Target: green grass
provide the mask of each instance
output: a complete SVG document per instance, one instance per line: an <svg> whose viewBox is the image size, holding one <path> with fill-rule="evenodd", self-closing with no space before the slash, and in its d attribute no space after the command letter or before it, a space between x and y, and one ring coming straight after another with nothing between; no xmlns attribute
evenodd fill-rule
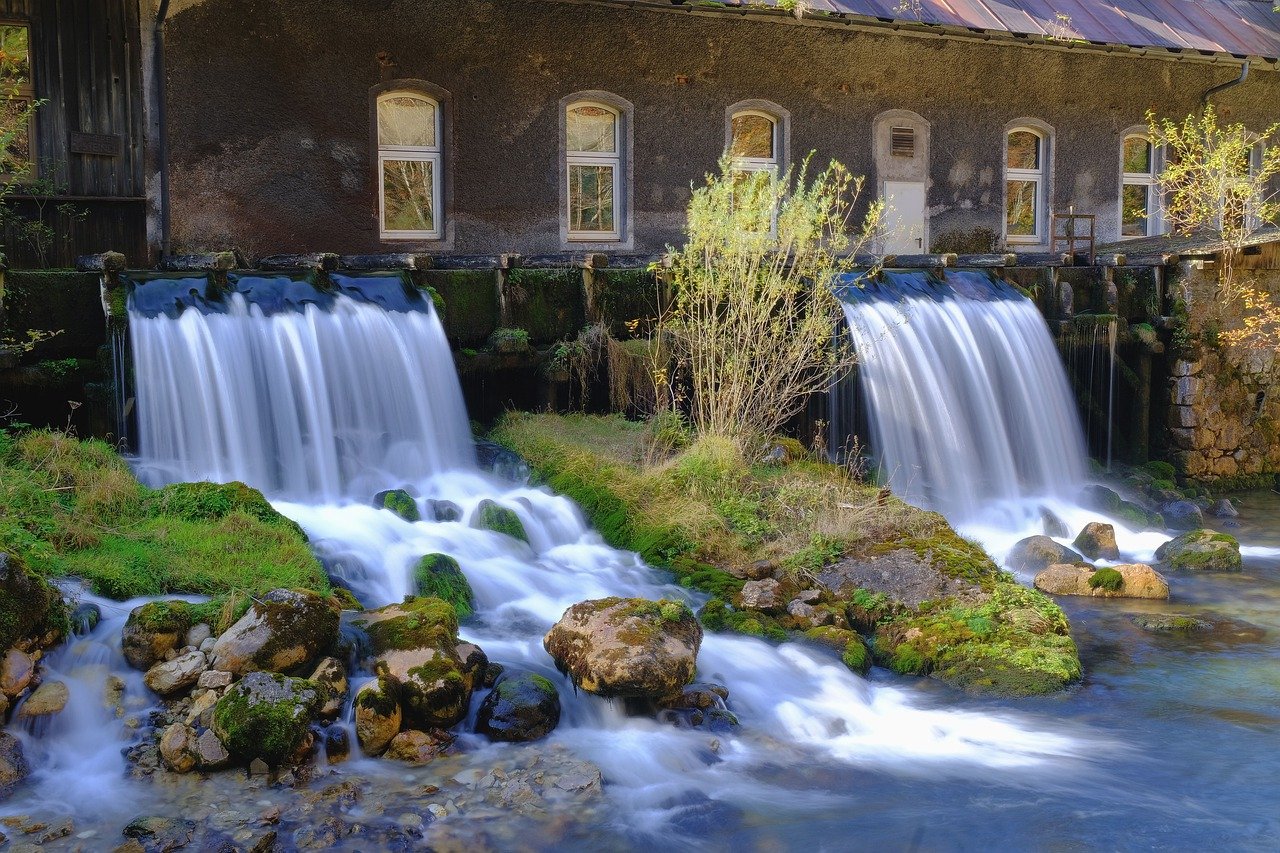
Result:
<svg viewBox="0 0 1280 853"><path fill-rule="evenodd" d="M176 593L219 595L234 593L261 594L275 588L300 588L328 592L328 580L297 525L275 511L259 492L242 484L175 484L156 491L139 484L117 453L101 441L80 441L57 432L35 431L16 436L0 431L0 550L19 554L31 569L46 577L79 576L97 593L115 598Z"/></svg>

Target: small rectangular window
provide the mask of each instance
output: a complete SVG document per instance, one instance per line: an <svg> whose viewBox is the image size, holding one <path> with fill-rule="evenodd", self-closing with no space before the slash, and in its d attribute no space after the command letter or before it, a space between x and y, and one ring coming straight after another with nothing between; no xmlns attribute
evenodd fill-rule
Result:
<svg viewBox="0 0 1280 853"><path fill-rule="evenodd" d="M620 239L618 203L622 170L621 147L621 116L615 109L596 103L577 103L569 106L566 113L566 133L565 168L568 236L570 240L611 241Z"/></svg>
<svg viewBox="0 0 1280 853"><path fill-rule="evenodd" d="M915 157L915 137L914 128L908 127L891 127L891 156Z"/></svg>

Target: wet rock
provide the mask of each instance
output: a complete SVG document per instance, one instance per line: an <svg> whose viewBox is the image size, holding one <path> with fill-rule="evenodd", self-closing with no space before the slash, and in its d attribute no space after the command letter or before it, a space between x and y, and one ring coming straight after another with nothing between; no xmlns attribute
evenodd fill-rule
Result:
<svg viewBox="0 0 1280 853"><path fill-rule="evenodd" d="M214 708L212 729L234 760L244 764L258 757L272 765L279 765L298 749L324 702L324 687L313 682L272 673L253 672L230 688Z"/></svg>
<svg viewBox="0 0 1280 853"><path fill-rule="evenodd" d="M38 575L28 569L17 555L0 552L0 605L0 649L8 649L20 641L39 636L43 642L51 632L55 642L59 635L51 627L55 613L65 615L65 605L58 590Z"/></svg>
<svg viewBox="0 0 1280 853"><path fill-rule="evenodd" d="M1135 529L1159 529L1164 527L1164 520L1159 514L1124 499L1116 492L1104 486L1094 484L1086 487L1081 493L1080 502L1082 506L1101 512L1118 520Z"/></svg>
<svg viewBox="0 0 1280 853"><path fill-rule="evenodd" d="M438 522L444 523L457 522L462 518L462 511L459 505L451 501L439 499L429 499L425 502L433 518Z"/></svg>
<svg viewBox="0 0 1280 853"><path fill-rule="evenodd" d="M394 737L388 746L385 756L389 759L416 765L427 764L446 750L452 742L452 737L442 731L436 730L429 732L410 729L401 732Z"/></svg>
<svg viewBox="0 0 1280 853"><path fill-rule="evenodd" d="M166 662L156 664L147 671L144 680L149 689L163 696L170 696L189 689L197 684L200 676L208 667L206 656L201 651L191 651Z"/></svg>
<svg viewBox="0 0 1280 853"><path fill-rule="evenodd" d="M555 685L544 677L530 673L510 673L503 677L485 698L477 713L475 731L495 741L522 742L537 740L546 736L558 725L561 712L560 699Z"/></svg>
<svg viewBox="0 0 1280 853"><path fill-rule="evenodd" d="M0 731L0 800L7 798L19 784L26 778L30 771L29 766L26 761L21 741L8 732Z"/></svg>
<svg viewBox="0 0 1280 853"><path fill-rule="evenodd" d="M1078 562L1083 561L1083 556L1075 551L1056 542L1047 536L1039 535L1022 539L1014 545L1005 561L1006 565L1014 570L1028 573L1039 572L1053 565Z"/></svg>
<svg viewBox="0 0 1280 853"><path fill-rule="evenodd" d="M389 510L408 522L416 522L420 520L421 516L414 498L404 489L383 490L376 494L373 501L374 506Z"/></svg>
<svg viewBox="0 0 1280 853"><path fill-rule="evenodd" d="M130 614L122 633L122 651L128 663L134 668L145 672L157 663L164 661L167 654L176 650L191 624L190 606L184 601L156 601L135 608Z"/></svg>
<svg viewBox="0 0 1280 853"><path fill-rule="evenodd" d="M1202 509L1192 501L1178 500L1162 505L1160 511L1168 528L1175 530L1193 530L1202 528L1204 523Z"/></svg>
<svg viewBox="0 0 1280 853"><path fill-rule="evenodd" d="M778 568L778 564L774 561L765 559L752 562L739 572L733 573L748 580L762 580L770 577L774 575Z"/></svg>
<svg viewBox="0 0 1280 853"><path fill-rule="evenodd" d="M1173 633L1184 634L1211 631L1214 627L1213 623L1185 615L1152 613L1150 614L1136 614L1130 617L1131 621L1140 628L1149 632L1161 634Z"/></svg>
<svg viewBox="0 0 1280 853"><path fill-rule="evenodd" d="M191 727L183 724L174 724L167 727L162 734L159 743L161 759L167 768L178 773L186 773L196 768L197 760L197 735Z"/></svg>
<svg viewBox="0 0 1280 853"><path fill-rule="evenodd" d="M511 482L524 483L529 479L530 469L524 459L509 449L492 441L480 440L475 443L477 462L479 467Z"/></svg>
<svg viewBox="0 0 1280 853"><path fill-rule="evenodd" d="M455 559L445 554L434 553L422 557L416 565L414 572L415 584L418 595L438 598L447 602L454 607L460 620L472 615L474 611L474 593L466 577Z"/></svg>
<svg viewBox="0 0 1280 853"><path fill-rule="evenodd" d="M203 770L215 770L224 768L230 764L231 758L228 752L212 729L207 729L197 739L194 748L197 766Z"/></svg>
<svg viewBox="0 0 1280 853"><path fill-rule="evenodd" d="M10 649L5 654L3 659L0 663L0 693L11 698L17 697L30 683L35 673L35 663L29 655L17 649Z"/></svg>
<svg viewBox="0 0 1280 853"><path fill-rule="evenodd" d="M194 699L185 717L185 722L189 725L197 725L203 728L208 728L212 721L212 713L220 696L216 691L206 691Z"/></svg>
<svg viewBox="0 0 1280 853"><path fill-rule="evenodd" d="M363 686L356 694L353 705L357 738L362 750L369 755L378 755L384 752L391 741L399 731L402 723L402 712L399 701L399 684L392 678L384 676Z"/></svg>
<svg viewBox="0 0 1280 853"><path fill-rule="evenodd" d="M113 674L107 676L104 683L104 690L102 700L103 707L112 711L116 717L122 717L124 713L124 701L125 684L124 680Z"/></svg>
<svg viewBox="0 0 1280 853"><path fill-rule="evenodd" d="M347 728L339 725L330 725L324 729L322 737L322 744L325 754L327 763L332 764L339 763L347 758L350 752L350 741Z"/></svg>
<svg viewBox="0 0 1280 853"><path fill-rule="evenodd" d="M59 681L45 681L26 700L19 709L18 714L19 718L28 718L45 717L55 715L63 711L69 699L69 691L67 685Z"/></svg>
<svg viewBox="0 0 1280 853"><path fill-rule="evenodd" d="M311 681L321 684L326 689L326 700L320 711L321 718L327 720L335 719L341 714L349 692L349 686L345 668L336 658L329 657L322 660L310 676Z"/></svg>
<svg viewBox="0 0 1280 853"><path fill-rule="evenodd" d="M80 635L87 635L95 629L101 620L101 610L95 603L80 603L72 612L70 619L72 631Z"/></svg>
<svg viewBox="0 0 1280 853"><path fill-rule="evenodd" d="M1239 571L1242 567L1242 559L1238 541L1230 535L1199 528L1183 534L1161 545L1155 552L1155 559L1166 568L1208 571Z"/></svg>
<svg viewBox="0 0 1280 853"><path fill-rule="evenodd" d="M455 645L455 653L461 663L463 676L471 690L479 689L483 687L491 687L497 682L497 672L491 680L488 673L490 664L486 654L480 647L472 643L463 642Z"/></svg>
<svg viewBox="0 0 1280 853"><path fill-rule="evenodd" d="M674 693L694 679L697 655L702 639L702 627L684 602L636 599L606 598L572 605L544 638L544 646L562 672L566 672L581 689L602 696L637 697L660 697Z"/></svg>
<svg viewBox="0 0 1280 853"><path fill-rule="evenodd" d="M749 581L744 585L736 603L739 608L765 611L780 610L786 606L781 582L771 577L765 579Z"/></svg>
<svg viewBox="0 0 1280 853"><path fill-rule="evenodd" d="M858 674L864 676L868 673L872 664L872 654L865 640L856 631L829 626L822 626L805 631L804 636L809 642L832 650L839 654L841 660L849 669Z"/></svg>
<svg viewBox="0 0 1280 853"><path fill-rule="evenodd" d="M462 720L468 710L471 694L471 682L457 653L457 617L453 607L438 599L410 597L401 603L365 613L361 619L376 654L375 670L378 674L391 676L399 683L401 707L407 724L422 729L447 729Z"/></svg>
<svg viewBox="0 0 1280 853"><path fill-rule="evenodd" d="M522 541L528 543L528 536L523 525L518 516L513 510L502 506L491 500L485 499L478 506L473 523L474 527L500 533Z"/></svg>
<svg viewBox="0 0 1280 853"><path fill-rule="evenodd" d="M1044 535L1055 538L1064 538L1070 535L1069 529L1064 521L1055 513L1047 507L1041 507L1042 530Z"/></svg>
<svg viewBox="0 0 1280 853"><path fill-rule="evenodd" d="M156 851L163 853L183 848L190 844L194 836L197 824L191 820L153 816L145 816L133 819L123 830L124 837L139 842L147 852Z"/></svg>
<svg viewBox="0 0 1280 853"><path fill-rule="evenodd" d="M219 670L209 669L200 674L197 681L197 686L204 689L219 689L227 687L232 683L233 677L231 673Z"/></svg>
<svg viewBox="0 0 1280 853"><path fill-rule="evenodd" d="M1089 522L1081 531L1073 542L1074 548L1087 558L1113 561L1119 559L1119 553L1116 541L1114 527L1109 524L1098 522Z"/></svg>
<svg viewBox="0 0 1280 853"><path fill-rule="evenodd" d="M1118 598L1166 599L1170 596L1166 579L1149 566L1142 564L1130 564L1101 569L1079 564L1057 564L1048 567L1037 575L1034 582L1036 588L1049 594Z"/></svg>
<svg viewBox="0 0 1280 853"><path fill-rule="evenodd" d="M339 611L329 600L309 591L277 589L256 600L248 612L217 640L213 650L213 668L239 675L255 671L283 672L305 664L331 648L337 640L339 628Z"/></svg>
<svg viewBox="0 0 1280 853"><path fill-rule="evenodd" d="M1222 498L1212 504L1209 510L1209 514L1217 518L1236 518L1240 515L1233 503L1227 498Z"/></svg>
<svg viewBox="0 0 1280 853"><path fill-rule="evenodd" d="M187 631L184 637L184 645L190 647L199 649L203 642L212 636L212 628L206 623L200 623L195 625Z"/></svg>

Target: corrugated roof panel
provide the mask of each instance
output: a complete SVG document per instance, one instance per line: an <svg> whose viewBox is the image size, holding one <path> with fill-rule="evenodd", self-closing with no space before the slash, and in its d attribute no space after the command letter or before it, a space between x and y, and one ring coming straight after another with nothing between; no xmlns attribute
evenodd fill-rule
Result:
<svg viewBox="0 0 1280 853"><path fill-rule="evenodd" d="M854 16L1036 36L1056 36L1106 44L1198 51L1280 59L1280 12L1274 11L1271 0L1077 0L883 0L811 0L810 9ZM751 4L764 3L776 5L780 0L750 0ZM747 5L746 0L729 0L730 5Z"/></svg>

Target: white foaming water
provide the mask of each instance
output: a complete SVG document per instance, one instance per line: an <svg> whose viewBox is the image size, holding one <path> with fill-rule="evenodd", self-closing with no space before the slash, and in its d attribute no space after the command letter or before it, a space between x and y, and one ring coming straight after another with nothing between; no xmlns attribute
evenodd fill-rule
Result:
<svg viewBox="0 0 1280 853"><path fill-rule="evenodd" d="M942 511L956 524L989 512L993 502L1013 505L1030 498L1074 496L1084 482L1087 469L1085 443L1067 379L1042 317L1031 301L984 272L948 271L944 282L924 272L885 272L882 280L844 290L844 308L859 359L859 375L871 430L872 448L894 492L909 501Z"/></svg>
<svg viewBox="0 0 1280 853"><path fill-rule="evenodd" d="M130 314L138 414L138 447L145 479L160 481L244 481L274 495L314 500L370 494L389 483L410 482L468 463L470 440L464 405L444 332L434 312L394 311L343 296L328 311L315 304L270 314L238 293L228 295L225 314L186 310L177 318Z"/></svg>
<svg viewBox="0 0 1280 853"><path fill-rule="evenodd" d="M691 597L630 553L610 548L588 527L573 502L538 489L502 482L476 468L452 362L433 313L393 312L338 296L329 313L311 304L300 311L269 315L234 293L224 314L202 314L188 308L177 319L131 315L143 472L154 481L240 478L266 491L281 512L301 523L325 563L371 607L396 601L412 590L412 567L422 555L438 552L457 558L477 596L477 615L462 630L498 663L541 673L559 682L564 711L554 739L598 764L635 821L662 812L672 795L693 788L746 805L786 800L739 772L756 766L821 759L909 774L982 773L1004 780L1012 770L1052 762L1062 770L1078 766L1079 742L1056 725L1041 731L1012 715L934 709L912 690L874 685L847 670L830 653L733 636L707 635L700 656L700 677L725 684L743 729L710 751L707 734L626 716L619 705L577 692L557 671L542 647L542 636L572 603L606 596ZM99 709L70 716L34 747L38 791L51 795L63 783L126 798L119 741L100 737L105 726L118 726ZM102 672L75 673L75 643L51 664L73 684L73 711L100 701L106 669L126 677L131 695L148 696L138 674L124 668L117 648L127 604L115 607L90 639ZM481 500L491 499L517 512L529 535L529 544L469 526ZM412 523L366 503L376 490L399 485L416 495L424 520ZM434 501L450 501L462 511L458 521L434 521ZM383 762L356 760L363 773L396 772Z"/></svg>

